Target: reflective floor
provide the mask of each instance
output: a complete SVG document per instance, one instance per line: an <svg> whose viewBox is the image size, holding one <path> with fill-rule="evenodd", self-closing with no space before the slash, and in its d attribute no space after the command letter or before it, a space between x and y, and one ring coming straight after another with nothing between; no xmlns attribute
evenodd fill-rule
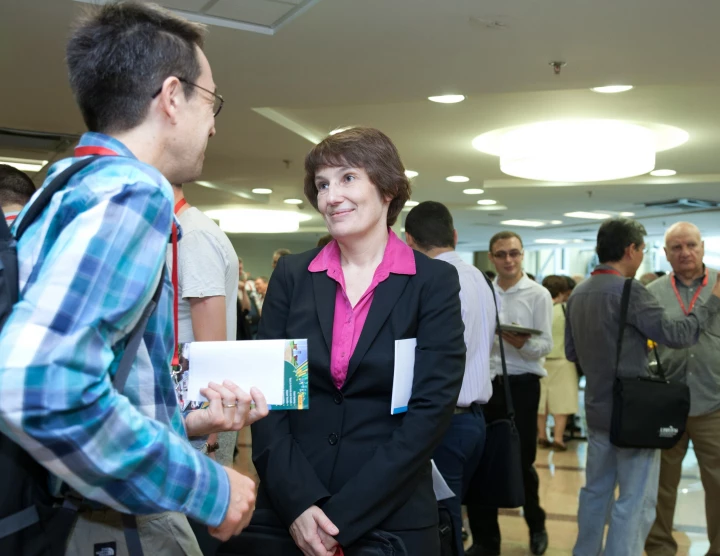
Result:
<svg viewBox="0 0 720 556"><path fill-rule="evenodd" d="M585 442L574 440L568 443L569 450L561 454L550 450L539 450L536 465L540 479L540 491L541 503L547 514L547 528L550 540L547 556L570 556L577 534L576 520L578 505L578 494L585 481L584 472L587 446ZM684 462L675 522L675 537L679 545L678 556L704 556L708 548L704 507L704 495L696 459L691 447ZM500 521L503 538L502 556L516 556L529 554L527 528L519 510L503 510ZM238 441L239 452L235 462L235 469L255 477L250 458L250 431L241 431Z"/></svg>
<svg viewBox="0 0 720 556"><path fill-rule="evenodd" d="M552 556L570 555L577 536L577 524L578 494L585 481L584 470L586 458L586 442L570 441L568 452L556 453L550 450L539 450L536 466L540 479L540 501L547 514L547 528L551 546L546 554ZM709 547L704 510L704 494L695 455L691 448L683 464L683 476L680 484L674 534L679 546L678 556L704 556ZM519 510L504 510L499 520L503 537L502 555L529 555L527 528Z"/></svg>

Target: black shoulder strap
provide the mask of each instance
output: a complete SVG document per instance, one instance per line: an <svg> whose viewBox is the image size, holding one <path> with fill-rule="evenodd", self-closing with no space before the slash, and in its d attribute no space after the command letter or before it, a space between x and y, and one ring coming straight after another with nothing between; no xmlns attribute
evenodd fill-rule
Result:
<svg viewBox="0 0 720 556"><path fill-rule="evenodd" d="M621 305L621 310L618 336L615 373L618 374L622 346L628 311L633 278L629 278L625 280L622 296Z"/></svg>
<svg viewBox="0 0 720 556"><path fill-rule="evenodd" d="M129 339L122 356L114 377L112 380L114 387L119 393L123 393L131 369L134 362L149 319L158 304L163 287L165 274L165 267L160 276L159 282L155 292L151 300L145 308L138 322L129 335Z"/></svg>
<svg viewBox="0 0 720 556"><path fill-rule="evenodd" d="M64 170L57 176L45 187L23 215L16 232L15 236L18 241L26 230L45 209L49 203L53 195L62 189L67 183L71 177L100 156L89 156L76 161Z"/></svg>
<svg viewBox="0 0 720 556"><path fill-rule="evenodd" d="M504 349L504 345L502 335L498 334L499 343L501 358L501 363L503 374L506 409L508 419L513 420L515 415L514 406L511 395L509 377L507 371L506 359ZM482 273L492 292L495 304L496 312L496 330L499 332L500 328L499 311L497 303L496 293L492 282L483 271Z"/></svg>

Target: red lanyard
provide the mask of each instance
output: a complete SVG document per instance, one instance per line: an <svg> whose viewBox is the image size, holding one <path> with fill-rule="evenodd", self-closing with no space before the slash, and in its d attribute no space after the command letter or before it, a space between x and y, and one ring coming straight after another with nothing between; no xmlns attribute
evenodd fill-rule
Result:
<svg viewBox="0 0 720 556"><path fill-rule="evenodd" d="M80 157L92 155L117 156L118 153L110 149L104 147L96 146L79 146L74 149L75 156Z"/></svg>
<svg viewBox="0 0 720 556"><path fill-rule="evenodd" d="M692 312L693 308L699 297L703 288L707 285L708 281L708 271L706 268L705 273L703 280L701 284L698 288L691 301L689 308L686 308L684 303L679 293L677 286L676 279L674 273L671 273L670 278L672 287L674 292L683 311L686 316Z"/></svg>
<svg viewBox="0 0 720 556"><path fill-rule="evenodd" d="M172 254L173 258L172 275L172 282L174 294L173 299L173 305L174 327L175 337L172 366L179 366L179 288L178 271L178 229L173 218L172 231ZM177 215L180 210L188 203L184 198L175 203L174 214Z"/></svg>
<svg viewBox="0 0 720 556"><path fill-rule="evenodd" d="M6 221L8 225L14 222L16 219L18 215L16 214L12 215L10 215L5 217Z"/></svg>
<svg viewBox="0 0 720 556"><path fill-rule="evenodd" d="M618 271L614 269L599 269L592 272L591 276L602 274L614 274L622 277L622 274Z"/></svg>

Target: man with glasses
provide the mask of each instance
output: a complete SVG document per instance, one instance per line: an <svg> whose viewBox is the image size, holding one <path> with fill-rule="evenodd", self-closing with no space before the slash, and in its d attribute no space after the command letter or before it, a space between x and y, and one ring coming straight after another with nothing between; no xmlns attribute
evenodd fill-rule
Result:
<svg viewBox="0 0 720 556"><path fill-rule="evenodd" d="M123 1L92 8L73 32L67 47L70 84L89 132L82 136L73 158L56 162L49 170L46 185L79 159L96 154L97 158L72 176L18 242L20 297L0 335L0 429L83 499L67 548L68 554L127 553L121 545L141 544L146 554L201 554L185 515L210 526L210 533L224 541L247 526L254 508L255 488L253 481L197 452L186 438L223 429L229 419L239 428L267 412L251 408L249 396L236 388L212 384L204 392L211 401L208 410L189 413L183 423L170 372L174 343L171 283L163 269L173 222L173 183L191 182L200 176L208 140L215 135L215 117L220 106L208 60L202 50L204 28L151 5ZM158 306L151 314L122 394L111 383L127 347L128 337L161 284ZM127 514L142 514L135 523L127 526Z"/></svg>
<svg viewBox="0 0 720 556"><path fill-rule="evenodd" d="M676 351L659 344L658 351L663 372L671 381L685 381L690 389L691 404L686 433L675 447L662 452L656 520L644 545L648 556L675 556L678 546L672 535L672 530L683 461L692 440L705 496L707 531L710 546L707 554L720 554L720 368L717 363L720 352L720 316L711 319L695 346ZM704 265L704 244L698 227L688 222L679 222L668 229L665 235L665 254L674 272L652 282L648 288L671 318L681 318L694 309L696 303L707 303L712 295L711 286L717 282L718 271Z"/></svg>
<svg viewBox="0 0 720 556"><path fill-rule="evenodd" d="M548 546L548 538L545 526L545 513L539 503L539 479L534 466L537 450L537 418L540 395L540 378L547 375L543 367L544 358L552 349L552 299L547 289L529 278L522 268L524 255L522 238L514 232L504 230L490 239L489 257L498 272L494 284L500 307L500 324L514 324L541 331L539 336L496 331L503 337L512 397L516 413L515 420L520 438L525 496L524 515L530 534L530 551L536 555L544 554ZM474 543L468 554L474 556L491 556L500 554L501 540L497 508L484 508L468 504L468 512ZM484 410L487 423L506 417L505 394L499 344L496 340L490 359L493 395Z"/></svg>
<svg viewBox="0 0 720 556"><path fill-rule="evenodd" d="M569 360L580 363L586 377L585 399L588 430L588 447L585 484L580 493L578 519L578 538L573 552L574 556L584 556L603 553L603 538L608 524L604 554L615 556L636 556L643 553L643 547L655 517L660 465L660 450L619 448L611 444L609 437L612 410L622 292L627 278L635 276L643 261L646 230L638 221L622 218L606 220L599 229L596 249L600 263L589 278L575 288L568 301L566 325L566 355ZM616 374L625 377L644 376L648 361L647 340L651 339L670 348L684 348L696 344L703 328L720 309L720 285L716 282L710 286L711 294L705 303L697 302L687 314L671 318L655 298L641 283L636 281L632 284L621 356ZM615 500L615 491L618 486L620 495Z"/></svg>

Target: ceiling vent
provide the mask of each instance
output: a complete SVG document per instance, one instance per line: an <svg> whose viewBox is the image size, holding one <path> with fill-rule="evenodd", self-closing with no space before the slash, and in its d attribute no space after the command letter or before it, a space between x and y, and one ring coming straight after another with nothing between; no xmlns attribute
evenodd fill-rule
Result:
<svg viewBox="0 0 720 556"><path fill-rule="evenodd" d="M59 134L3 128L0 128L0 150L10 150L51 152L60 153L77 143L80 137L79 135L64 134Z"/></svg>
<svg viewBox="0 0 720 556"><path fill-rule="evenodd" d="M644 203L644 206L650 208L657 208L669 210L688 210L711 209L718 207L720 203L706 200L683 198L681 199Z"/></svg>
<svg viewBox="0 0 720 556"><path fill-rule="evenodd" d="M268 35L272 35L316 4L321 0L166 0L158 0L157 3L190 20L209 25L218 26ZM114 0L74 0L77 2L95 4L104 4Z"/></svg>

